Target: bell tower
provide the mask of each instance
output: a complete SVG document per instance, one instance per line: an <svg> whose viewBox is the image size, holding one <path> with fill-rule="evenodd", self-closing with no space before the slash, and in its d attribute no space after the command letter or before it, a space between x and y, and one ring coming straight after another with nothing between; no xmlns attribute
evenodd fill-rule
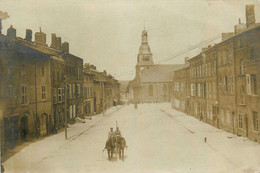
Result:
<svg viewBox="0 0 260 173"><path fill-rule="evenodd" d="M151 51L149 46L148 43L148 36L147 32L144 27L144 29L142 33L141 40L142 38L141 43L137 57L136 74L138 74L145 68L146 68L151 65L155 65L154 64Z"/></svg>

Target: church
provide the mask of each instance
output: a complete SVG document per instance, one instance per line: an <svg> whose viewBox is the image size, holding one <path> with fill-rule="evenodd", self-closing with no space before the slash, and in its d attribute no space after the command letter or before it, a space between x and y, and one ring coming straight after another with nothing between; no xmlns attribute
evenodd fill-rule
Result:
<svg viewBox="0 0 260 173"><path fill-rule="evenodd" d="M184 67L184 64L176 64L172 65L168 64L154 64L153 57L151 50L148 43L148 35L146 30L144 29L142 33L142 40L137 57L136 72L135 78L131 82L133 88L133 92L134 102L138 103L165 102L169 102L170 100L173 77L174 71Z"/></svg>

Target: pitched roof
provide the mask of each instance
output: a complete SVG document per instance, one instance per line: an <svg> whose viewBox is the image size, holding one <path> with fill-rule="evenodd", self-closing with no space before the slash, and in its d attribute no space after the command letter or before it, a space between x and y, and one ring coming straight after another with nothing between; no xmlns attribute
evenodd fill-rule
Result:
<svg viewBox="0 0 260 173"><path fill-rule="evenodd" d="M174 71L184 67L186 65L182 64L176 64L172 65L155 65L147 66L150 68L146 69L148 68L143 69L141 73L140 74L140 81L143 82L171 82L173 79L173 73Z"/></svg>

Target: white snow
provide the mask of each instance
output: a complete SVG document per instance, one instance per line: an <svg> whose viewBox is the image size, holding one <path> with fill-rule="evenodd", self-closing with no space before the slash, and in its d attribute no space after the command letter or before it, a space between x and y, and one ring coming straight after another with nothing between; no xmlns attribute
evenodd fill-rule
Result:
<svg viewBox="0 0 260 173"><path fill-rule="evenodd" d="M245 138L236 136L213 127L183 113L177 111L171 108L169 103L161 104L139 104L138 109L134 109L133 105L109 109L105 116L101 115L94 116L92 120L86 120L86 123L78 123L71 126L68 130L68 140L64 140L64 132L45 138L42 140L29 145L6 161L4 166L7 173L18 172L28 172L32 173L39 172L80 172L84 173L95 172L143 172L147 173L168 172L194 172L199 173L208 172L212 173L225 172L233 172L260 173L260 145ZM125 153L125 161L118 160L112 162L108 161L106 151L102 153L108 133L110 127L116 127L116 120L124 137L125 137L128 147ZM207 137L207 143L203 142L205 137Z"/></svg>

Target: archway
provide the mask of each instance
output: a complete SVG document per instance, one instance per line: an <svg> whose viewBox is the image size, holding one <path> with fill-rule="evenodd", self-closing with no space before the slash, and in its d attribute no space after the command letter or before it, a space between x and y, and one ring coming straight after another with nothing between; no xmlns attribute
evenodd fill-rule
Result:
<svg viewBox="0 0 260 173"><path fill-rule="evenodd" d="M40 120L40 135L42 136L47 135L48 131L48 114L45 113L41 115Z"/></svg>
<svg viewBox="0 0 260 173"><path fill-rule="evenodd" d="M20 139L21 141L25 141L28 135L28 116L24 115L20 118L20 130L19 128Z"/></svg>

